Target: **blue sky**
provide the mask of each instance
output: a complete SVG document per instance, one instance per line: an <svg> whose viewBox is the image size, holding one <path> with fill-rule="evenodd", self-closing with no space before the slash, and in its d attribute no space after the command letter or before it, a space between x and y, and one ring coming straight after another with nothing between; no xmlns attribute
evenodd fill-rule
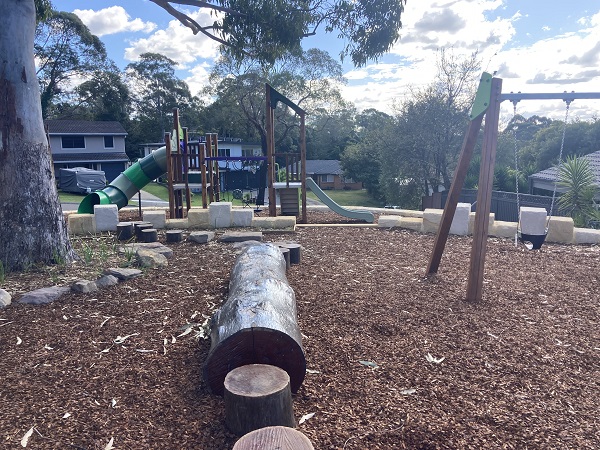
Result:
<svg viewBox="0 0 600 450"><path fill-rule="evenodd" d="M389 113L410 94L411 89L424 87L434 80L437 48L453 46L454 52L468 54L478 50L486 70L503 78L503 92L600 92L600 3L596 0L580 0L569 2L562 0L414 0L407 3L403 17L402 38L386 56L358 70L347 63L343 65L348 83L343 89L344 96L362 109L372 107ZM52 0L56 9L76 13L105 44L110 57L122 68L142 53L150 51L166 55L179 63L178 75L187 82L195 94L205 85L211 65L218 55L217 44L200 35L194 35L158 6L146 0ZM537 114L558 118L564 118L564 104L559 100L519 102L519 112L525 115ZM305 47L318 47L331 53L337 59L341 44L332 33L305 39ZM573 117L587 119L600 116L600 100L590 101L577 100L571 107ZM200 24L208 20L208 15L194 8L186 7ZM512 105L503 102L503 117L511 115Z"/></svg>

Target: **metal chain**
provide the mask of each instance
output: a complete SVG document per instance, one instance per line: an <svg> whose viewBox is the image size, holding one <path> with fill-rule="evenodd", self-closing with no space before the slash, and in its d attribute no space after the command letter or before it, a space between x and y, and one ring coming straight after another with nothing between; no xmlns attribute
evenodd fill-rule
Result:
<svg viewBox="0 0 600 450"><path fill-rule="evenodd" d="M566 109L560 149L558 163L556 173L550 211L547 219L546 228L546 232L548 228L550 220L553 214L554 207L557 188L558 180L560 174L560 170L562 163L562 158L564 146L566 132L568 120L569 116L570 104L572 100L565 100L566 104Z"/></svg>
<svg viewBox="0 0 600 450"><path fill-rule="evenodd" d="M517 142L516 127L514 121L516 117L517 113L517 101L514 101L513 104L513 129L512 129L514 145L514 163L515 171L516 193L516 200L518 220L517 221L517 232L521 231L520 230L520 209L519 186L518 151Z"/></svg>

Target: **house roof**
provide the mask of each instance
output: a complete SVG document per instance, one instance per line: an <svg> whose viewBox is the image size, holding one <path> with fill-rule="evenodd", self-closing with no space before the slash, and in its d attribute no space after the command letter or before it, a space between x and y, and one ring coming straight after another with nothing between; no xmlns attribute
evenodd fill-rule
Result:
<svg viewBox="0 0 600 450"><path fill-rule="evenodd" d="M48 135L55 135L81 134L92 135L122 135L126 137L127 133L121 124L116 121L95 121L73 120L46 120L45 124L48 128Z"/></svg>
<svg viewBox="0 0 600 450"><path fill-rule="evenodd" d="M55 163L59 163L94 162L126 162L130 160L124 152L116 152L114 153L61 153L52 155L53 160Z"/></svg>
<svg viewBox="0 0 600 450"><path fill-rule="evenodd" d="M535 182L536 180L543 181L549 181L553 183L558 180L558 166L554 166L549 168L533 174L529 178ZM595 176L596 183L600 185L600 151L597 151L583 156L580 158L586 159L589 163L591 169Z"/></svg>
<svg viewBox="0 0 600 450"><path fill-rule="evenodd" d="M306 160L306 173L310 175L326 175L330 174L337 175L343 175L343 170L339 160Z"/></svg>

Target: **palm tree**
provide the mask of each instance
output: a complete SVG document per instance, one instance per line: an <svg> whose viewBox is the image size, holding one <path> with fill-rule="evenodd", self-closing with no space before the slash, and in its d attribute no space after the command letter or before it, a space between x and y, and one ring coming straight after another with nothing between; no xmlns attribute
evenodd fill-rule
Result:
<svg viewBox="0 0 600 450"><path fill-rule="evenodd" d="M566 192L559 198L558 203L560 209L570 215L574 220L576 226L585 226L588 220L597 216L597 212L594 207L594 197L598 188L595 182L595 177L588 160L583 158L573 156L567 158L559 167L559 174L558 187L566 189Z"/></svg>

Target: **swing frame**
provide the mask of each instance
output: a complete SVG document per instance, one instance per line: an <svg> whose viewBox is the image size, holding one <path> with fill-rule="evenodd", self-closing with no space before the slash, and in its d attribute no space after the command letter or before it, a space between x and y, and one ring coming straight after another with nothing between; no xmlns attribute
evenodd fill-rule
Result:
<svg viewBox="0 0 600 450"><path fill-rule="evenodd" d="M484 116L486 117L483 139L476 213L466 295L466 301L477 302L482 300L483 290L484 269L488 231L494 168L498 136L500 104L506 100L537 100L560 99L564 100L587 99L600 99L600 93L594 93L528 94L518 93L502 94L502 79L483 72L471 113L469 126L465 137L444 210L438 229L431 255L426 271L426 277L437 273L459 198L473 153Z"/></svg>

